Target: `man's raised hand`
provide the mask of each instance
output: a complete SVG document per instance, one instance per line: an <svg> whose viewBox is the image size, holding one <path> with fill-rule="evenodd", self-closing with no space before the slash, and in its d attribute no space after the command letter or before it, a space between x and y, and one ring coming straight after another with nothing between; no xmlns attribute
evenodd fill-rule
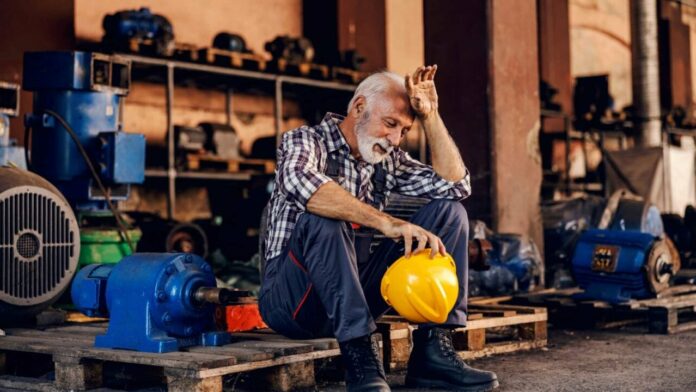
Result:
<svg viewBox="0 0 696 392"><path fill-rule="evenodd" d="M413 109L420 118L426 119L431 115L437 112L438 108L438 97L435 86L434 79L437 69L437 65L431 66L421 66L411 75L406 75L405 80L406 87L410 102Z"/></svg>

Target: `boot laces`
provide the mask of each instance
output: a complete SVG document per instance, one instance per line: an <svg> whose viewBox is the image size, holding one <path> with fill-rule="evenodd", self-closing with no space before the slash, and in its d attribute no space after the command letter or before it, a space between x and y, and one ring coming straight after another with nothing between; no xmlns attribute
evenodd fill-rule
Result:
<svg viewBox="0 0 696 392"><path fill-rule="evenodd" d="M378 355L378 343L369 337L370 342L362 342L347 346L346 355L351 365L350 373L358 380L364 378L365 373L372 371L375 372L384 378L384 371Z"/></svg>
<svg viewBox="0 0 696 392"><path fill-rule="evenodd" d="M436 333L438 344L442 354L450 361L458 366L463 368L467 366L463 359L459 356L454 348L452 341L451 332L443 329L436 329Z"/></svg>

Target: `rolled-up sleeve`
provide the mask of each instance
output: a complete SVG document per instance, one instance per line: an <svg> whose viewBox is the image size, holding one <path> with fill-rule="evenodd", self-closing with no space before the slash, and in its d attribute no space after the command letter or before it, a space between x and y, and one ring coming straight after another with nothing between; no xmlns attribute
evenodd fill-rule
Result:
<svg viewBox="0 0 696 392"><path fill-rule="evenodd" d="M394 174L396 181L395 191L403 195L436 199L462 200L471 194L470 175L467 168L464 178L458 181L448 181L439 176L432 167L414 159L407 153L401 150L397 152Z"/></svg>
<svg viewBox="0 0 696 392"><path fill-rule="evenodd" d="M301 128L284 134L278 153L278 161L276 185L289 202L304 210L308 201L320 186L332 180L320 171L320 165L326 154L319 139Z"/></svg>

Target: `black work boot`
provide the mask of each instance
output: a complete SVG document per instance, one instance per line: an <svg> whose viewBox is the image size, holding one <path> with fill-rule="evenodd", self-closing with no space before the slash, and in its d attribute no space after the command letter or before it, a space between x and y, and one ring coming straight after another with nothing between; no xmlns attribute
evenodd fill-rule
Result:
<svg viewBox="0 0 696 392"><path fill-rule="evenodd" d="M454 349L452 344L451 331L443 328L430 328L426 329L420 328L413 332L414 345L409 359L406 380L406 385L410 387L432 387L458 391L477 392L489 391L499 386L496 374L492 372L479 370L469 367L459 356Z"/></svg>
<svg viewBox="0 0 696 392"><path fill-rule="evenodd" d="M346 370L346 379L347 391L352 392L372 391L385 392L391 391L387 383L382 363L379 358L378 349L378 343L372 340L369 335L361 337L356 338L340 344L340 349Z"/></svg>

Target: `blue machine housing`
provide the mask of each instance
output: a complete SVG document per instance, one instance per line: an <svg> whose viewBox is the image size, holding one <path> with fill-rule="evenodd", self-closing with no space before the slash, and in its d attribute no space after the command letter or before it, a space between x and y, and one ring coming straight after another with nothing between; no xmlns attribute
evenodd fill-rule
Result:
<svg viewBox="0 0 696 392"><path fill-rule="evenodd" d="M33 91L33 113L25 118L26 125L32 129L31 169L55 184L77 210L106 210L104 196L93 181L88 168L76 145L67 131L47 110L55 112L68 123L87 152L95 167L101 168L101 178L105 185L111 187L111 197L115 200L125 200L129 193L129 184L142 183L144 179L145 157L145 135L124 133L119 126L119 111L122 97L128 93L130 82L130 62L119 57L89 52L31 52L24 55L23 85L26 90Z"/></svg>
<svg viewBox="0 0 696 392"><path fill-rule="evenodd" d="M646 298L653 295L646 280L645 265L656 238L650 234L633 231L603 230L596 229L584 232L577 243L572 262L573 273L579 286L585 290L579 297L604 300L611 303L620 303L635 298Z"/></svg>
<svg viewBox="0 0 696 392"><path fill-rule="evenodd" d="M213 304L197 302L194 297L197 289L216 286L215 278L209 265L200 257L190 254L168 254L142 253L129 256L116 265L94 264L81 269L75 278L71 290L72 298L77 309L90 316L110 316L110 321L107 333L96 337L94 347L126 349L159 353L176 351L181 347L196 345L222 345L231 341L228 333L214 331L214 316L215 308Z"/></svg>

